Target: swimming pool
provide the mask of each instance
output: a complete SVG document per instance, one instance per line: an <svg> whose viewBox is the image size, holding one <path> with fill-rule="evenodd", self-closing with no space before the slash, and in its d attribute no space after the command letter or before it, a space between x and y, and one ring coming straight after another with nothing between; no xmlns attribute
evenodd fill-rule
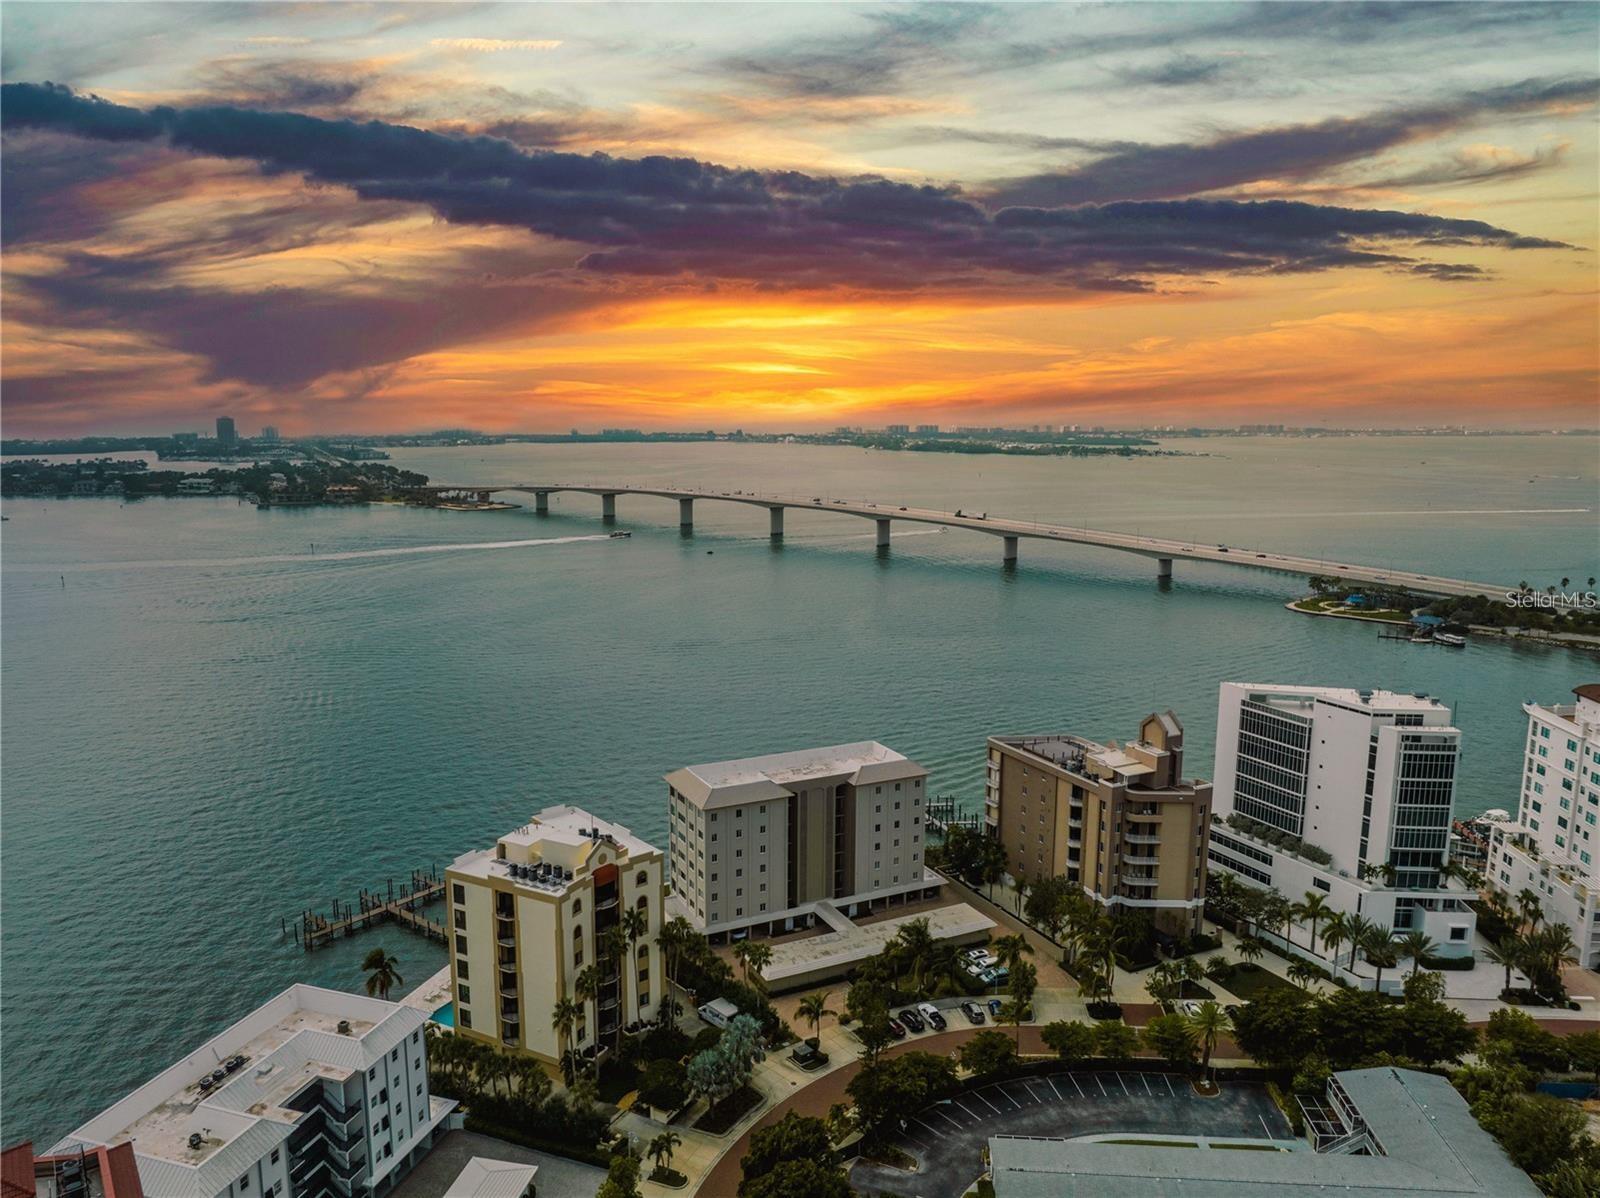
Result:
<svg viewBox="0 0 1600 1198"><path fill-rule="evenodd" d="M453 1000L436 1009L431 1016L432 1021L444 1026L453 1028L455 1026Z"/></svg>

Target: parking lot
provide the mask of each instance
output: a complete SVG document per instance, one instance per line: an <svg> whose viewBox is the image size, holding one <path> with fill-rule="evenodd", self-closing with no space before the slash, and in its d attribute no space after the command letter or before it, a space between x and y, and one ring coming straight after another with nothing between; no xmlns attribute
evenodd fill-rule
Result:
<svg viewBox="0 0 1600 1198"><path fill-rule="evenodd" d="M1223 1082L1221 1096L1201 1099L1183 1078L1162 1073L1065 1071L990 1084L936 1104L905 1120L893 1143L918 1161L915 1173L860 1161L851 1169L850 1182L862 1196L893 1194L909 1198L960 1198L983 1171L982 1151L989 1137L1000 1134L1060 1138L1117 1132L1259 1137L1293 1140L1287 1121L1260 1085Z"/></svg>

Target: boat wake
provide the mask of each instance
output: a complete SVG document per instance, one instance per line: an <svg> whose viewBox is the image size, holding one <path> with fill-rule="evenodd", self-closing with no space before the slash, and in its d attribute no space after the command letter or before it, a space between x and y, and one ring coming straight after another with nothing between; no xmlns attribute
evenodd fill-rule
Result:
<svg viewBox="0 0 1600 1198"><path fill-rule="evenodd" d="M7 569L22 572L66 573L115 570L154 569L199 569L281 563L289 564L345 561L454 552L500 550L610 540L610 534L501 541L452 543L324 553L279 554L244 557L101 562L50 565L46 564L7 565Z"/></svg>

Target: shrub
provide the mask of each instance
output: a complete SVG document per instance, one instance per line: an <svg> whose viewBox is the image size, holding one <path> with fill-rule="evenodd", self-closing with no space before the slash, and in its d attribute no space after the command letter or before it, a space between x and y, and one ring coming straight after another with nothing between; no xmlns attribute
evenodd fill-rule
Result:
<svg viewBox="0 0 1600 1198"><path fill-rule="evenodd" d="M639 1087L640 1098L651 1107L670 1112L680 1111L688 1102L687 1072L686 1067L681 1061L663 1058L651 1061L645 1068Z"/></svg>
<svg viewBox="0 0 1600 1198"><path fill-rule="evenodd" d="M1475 957L1469 954L1463 957L1438 957L1430 955L1424 956L1421 961L1421 969L1437 971L1470 971L1474 969L1476 964Z"/></svg>
<svg viewBox="0 0 1600 1198"><path fill-rule="evenodd" d="M1008 1074L1015 1070L1018 1062L1016 1048L1011 1037L998 1030L986 1029L962 1044L959 1050L961 1064L976 1077L994 1077Z"/></svg>

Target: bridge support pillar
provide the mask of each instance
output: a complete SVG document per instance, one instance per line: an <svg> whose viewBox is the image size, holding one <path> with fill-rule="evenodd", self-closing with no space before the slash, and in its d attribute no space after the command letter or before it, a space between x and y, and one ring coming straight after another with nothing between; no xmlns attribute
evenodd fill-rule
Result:
<svg viewBox="0 0 1600 1198"><path fill-rule="evenodd" d="M784 509L780 507L769 508L769 527L771 540L781 540L784 535Z"/></svg>
<svg viewBox="0 0 1600 1198"><path fill-rule="evenodd" d="M1172 577L1172 558L1159 558L1157 566L1157 580L1170 581Z"/></svg>
<svg viewBox="0 0 1600 1198"><path fill-rule="evenodd" d="M887 519L876 519L876 543L879 548L887 548L890 544L890 531L891 521Z"/></svg>
<svg viewBox="0 0 1600 1198"><path fill-rule="evenodd" d="M617 515L616 502L617 497L615 493L606 493L601 495L602 501L602 516L605 521L614 521Z"/></svg>
<svg viewBox="0 0 1600 1198"><path fill-rule="evenodd" d="M536 514L547 515L549 512L549 493L541 491L535 493L535 510Z"/></svg>
<svg viewBox="0 0 1600 1198"><path fill-rule="evenodd" d="M1018 556L1018 538L1014 536L1004 536L1003 541L1003 563L1016 563Z"/></svg>
<svg viewBox="0 0 1600 1198"><path fill-rule="evenodd" d="M693 524L693 498L679 498L680 518L680 530L692 530Z"/></svg>

